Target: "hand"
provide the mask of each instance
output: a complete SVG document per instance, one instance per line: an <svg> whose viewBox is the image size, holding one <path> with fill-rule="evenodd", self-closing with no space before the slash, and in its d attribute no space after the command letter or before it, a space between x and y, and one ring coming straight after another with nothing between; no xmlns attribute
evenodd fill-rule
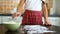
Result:
<svg viewBox="0 0 60 34"><path fill-rule="evenodd" d="M17 12L13 14L12 17L13 18L20 16L20 12Z"/></svg>
<svg viewBox="0 0 60 34"><path fill-rule="evenodd" d="M51 26L50 22L47 20L46 20L44 24L48 26Z"/></svg>

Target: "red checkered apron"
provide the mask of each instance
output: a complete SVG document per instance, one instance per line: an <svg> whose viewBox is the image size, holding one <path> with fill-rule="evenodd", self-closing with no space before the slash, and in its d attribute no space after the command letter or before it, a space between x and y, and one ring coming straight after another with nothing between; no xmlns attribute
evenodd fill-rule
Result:
<svg viewBox="0 0 60 34"><path fill-rule="evenodd" d="M40 11L35 11L29 10L25 10L25 12L23 16L22 25L42 25L42 15Z"/></svg>

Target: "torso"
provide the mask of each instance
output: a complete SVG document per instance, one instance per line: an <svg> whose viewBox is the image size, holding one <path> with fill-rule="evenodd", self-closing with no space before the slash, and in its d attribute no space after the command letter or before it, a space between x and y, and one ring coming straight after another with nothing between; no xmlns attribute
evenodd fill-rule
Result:
<svg viewBox="0 0 60 34"><path fill-rule="evenodd" d="M31 10L40 11L41 11L42 7L42 1L40 0L26 0L25 5L25 9Z"/></svg>

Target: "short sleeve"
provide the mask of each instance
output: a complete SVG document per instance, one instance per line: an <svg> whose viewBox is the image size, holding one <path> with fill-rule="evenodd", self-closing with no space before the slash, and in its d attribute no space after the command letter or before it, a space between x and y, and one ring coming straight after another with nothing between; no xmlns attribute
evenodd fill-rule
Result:
<svg viewBox="0 0 60 34"><path fill-rule="evenodd" d="M47 0L41 0L45 2Z"/></svg>

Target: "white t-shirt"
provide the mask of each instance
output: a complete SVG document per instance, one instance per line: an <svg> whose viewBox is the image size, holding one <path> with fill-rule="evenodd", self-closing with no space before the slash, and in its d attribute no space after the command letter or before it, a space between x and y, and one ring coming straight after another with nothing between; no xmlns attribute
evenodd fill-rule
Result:
<svg viewBox="0 0 60 34"><path fill-rule="evenodd" d="M31 10L40 11L41 11L42 7L42 1L40 0L26 0L25 5L25 9Z"/></svg>

